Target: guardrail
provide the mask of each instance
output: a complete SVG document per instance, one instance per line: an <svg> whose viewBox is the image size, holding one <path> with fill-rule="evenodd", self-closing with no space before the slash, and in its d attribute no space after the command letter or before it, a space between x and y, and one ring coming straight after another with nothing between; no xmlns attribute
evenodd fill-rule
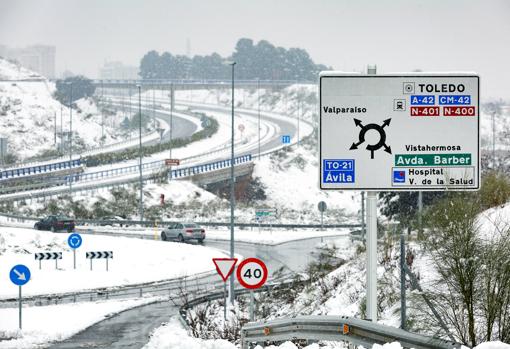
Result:
<svg viewBox="0 0 510 349"><path fill-rule="evenodd" d="M72 189L75 192L95 190L102 188L116 186L139 181L139 177L135 178L122 179L118 181L99 183L89 186L76 186L77 183L89 181L95 181L106 178L125 175L139 171L139 164L126 167L118 168L90 173L69 175L62 177L61 186L68 185L71 180L75 185ZM231 160L227 159L214 162L175 169L170 172L171 179L181 179L198 174L216 171L231 166ZM66 190L58 187L54 187L44 191L33 193L32 192L24 193L10 197L8 195L0 196L4 200L17 201L27 199L31 199L39 197L46 197L56 195ZM152 173L144 174L143 181L149 181L154 179L157 174L156 170L163 170L166 168L164 160L160 160L149 163L142 164L142 169L150 169ZM252 161L251 154L239 156L234 159L234 166L241 165ZM35 185L26 185L21 187L26 191ZM12 188L7 188L4 190L12 190ZM17 186L16 190L21 189Z"/></svg>
<svg viewBox="0 0 510 349"><path fill-rule="evenodd" d="M278 319L264 322L248 323L241 330L241 349L248 349L251 343L288 341L297 339L319 341L346 341L355 345L360 345L366 348L370 348L375 344L382 344L398 341L405 348L428 349L447 349L460 348L461 344L423 335L413 333L397 328L350 317L340 316L299 316L301 317Z"/></svg>
<svg viewBox="0 0 510 349"><path fill-rule="evenodd" d="M295 224L277 223L273 224L265 223L253 223L237 222L233 225L240 228L270 227L277 229L317 229L356 228L360 228L362 224L356 223L334 224ZM156 221L120 220L105 220L75 219L76 225L85 225L104 226L108 225L139 226L147 227L162 226L167 226L178 222L174 221ZM14 214L0 213L0 216L8 218L18 222L33 222L38 221L43 217L35 217L15 215ZM203 226L216 227L229 227L231 222L224 222L196 221L196 223Z"/></svg>

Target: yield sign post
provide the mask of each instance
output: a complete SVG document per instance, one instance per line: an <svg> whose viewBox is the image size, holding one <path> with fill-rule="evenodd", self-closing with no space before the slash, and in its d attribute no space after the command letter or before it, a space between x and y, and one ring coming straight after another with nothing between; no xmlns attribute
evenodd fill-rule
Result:
<svg viewBox="0 0 510 349"><path fill-rule="evenodd" d="M226 296L226 282L234 270L235 266L237 262L237 258L213 258L213 262L215 265L218 273L222 279L224 283L224 319L226 322L226 305L227 301Z"/></svg>

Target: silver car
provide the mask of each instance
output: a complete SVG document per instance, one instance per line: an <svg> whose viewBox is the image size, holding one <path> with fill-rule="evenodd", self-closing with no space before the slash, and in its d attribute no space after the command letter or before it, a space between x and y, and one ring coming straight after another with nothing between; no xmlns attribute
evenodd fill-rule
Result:
<svg viewBox="0 0 510 349"><path fill-rule="evenodd" d="M196 240L200 243L204 242L205 236L205 230L196 224L194 223L174 223L161 231L161 240L165 241L172 240L180 242L191 240Z"/></svg>

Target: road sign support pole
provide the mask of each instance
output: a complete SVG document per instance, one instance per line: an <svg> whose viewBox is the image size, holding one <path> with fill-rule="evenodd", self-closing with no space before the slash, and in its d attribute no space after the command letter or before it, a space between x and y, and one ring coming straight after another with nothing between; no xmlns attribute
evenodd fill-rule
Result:
<svg viewBox="0 0 510 349"><path fill-rule="evenodd" d="M41 270L42 265L41 264L41 260L39 260L39 270Z"/></svg>
<svg viewBox="0 0 510 349"><path fill-rule="evenodd" d="M76 269L76 249L73 249L73 269Z"/></svg>
<svg viewBox="0 0 510 349"><path fill-rule="evenodd" d="M108 258L106 258L106 271L108 271Z"/></svg>
<svg viewBox="0 0 510 349"><path fill-rule="evenodd" d="M366 240L365 213L365 193L363 190L361 193L361 233L363 244L367 245L366 244Z"/></svg>
<svg viewBox="0 0 510 349"><path fill-rule="evenodd" d="M90 270L92 271L93 270L92 263L92 259L90 259Z"/></svg>
<svg viewBox="0 0 510 349"><path fill-rule="evenodd" d="M324 214L322 210L321 212L321 231L325 230L324 229L323 224L323 214Z"/></svg>
<svg viewBox="0 0 510 349"><path fill-rule="evenodd" d="M55 269L58 270L58 259L55 259Z"/></svg>
<svg viewBox="0 0 510 349"><path fill-rule="evenodd" d="M224 282L223 292L224 294L224 321L226 324L226 316L227 300L227 289L226 282Z"/></svg>
<svg viewBox="0 0 510 349"><path fill-rule="evenodd" d="M405 237L403 233L400 236L400 282L401 304L401 329L406 329L406 299L405 278L405 272L404 268L405 262Z"/></svg>
<svg viewBox="0 0 510 349"><path fill-rule="evenodd" d="M376 192L370 190L367 194L367 269L367 292L366 296L367 300L366 314L366 318L374 322L377 321L377 245L377 197Z"/></svg>
<svg viewBox="0 0 510 349"><path fill-rule="evenodd" d="M254 292L252 291L250 291L250 301L249 316L250 322L251 322L255 321L254 316L254 305L255 301Z"/></svg>
<svg viewBox="0 0 510 349"><path fill-rule="evenodd" d="M420 235L421 235L423 231L422 226L422 219L423 201L423 193L422 191L418 191L418 200L417 204L418 208L418 231Z"/></svg>
<svg viewBox="0 0 510 349"><path fill-rule="evenodd" d="M19 328L21 331L22 327L22 286L19 286Z"/></svg>

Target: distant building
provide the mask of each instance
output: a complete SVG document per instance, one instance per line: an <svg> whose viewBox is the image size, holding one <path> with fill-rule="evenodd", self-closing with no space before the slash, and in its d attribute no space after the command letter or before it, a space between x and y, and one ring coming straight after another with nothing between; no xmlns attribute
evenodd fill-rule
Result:
<svg viewBox="0 0 510 349"><path fill-rule="evenodd" d="M99 75L100 79L139 79L139 68L134 66L125 66L122 62L116 61L110 62L105 62L104 67L100 68Z"/></svg>
<svg viewBox="0 0 510 349"><path fill-rule="evenodd" d="M52 79L56 78L55 69L55 60L56 48L55 46L37 45L30 46L23 48L10 48L0 44L0 56L12 60L17 61L21 66L34 71L45 77Z"/></svg>

